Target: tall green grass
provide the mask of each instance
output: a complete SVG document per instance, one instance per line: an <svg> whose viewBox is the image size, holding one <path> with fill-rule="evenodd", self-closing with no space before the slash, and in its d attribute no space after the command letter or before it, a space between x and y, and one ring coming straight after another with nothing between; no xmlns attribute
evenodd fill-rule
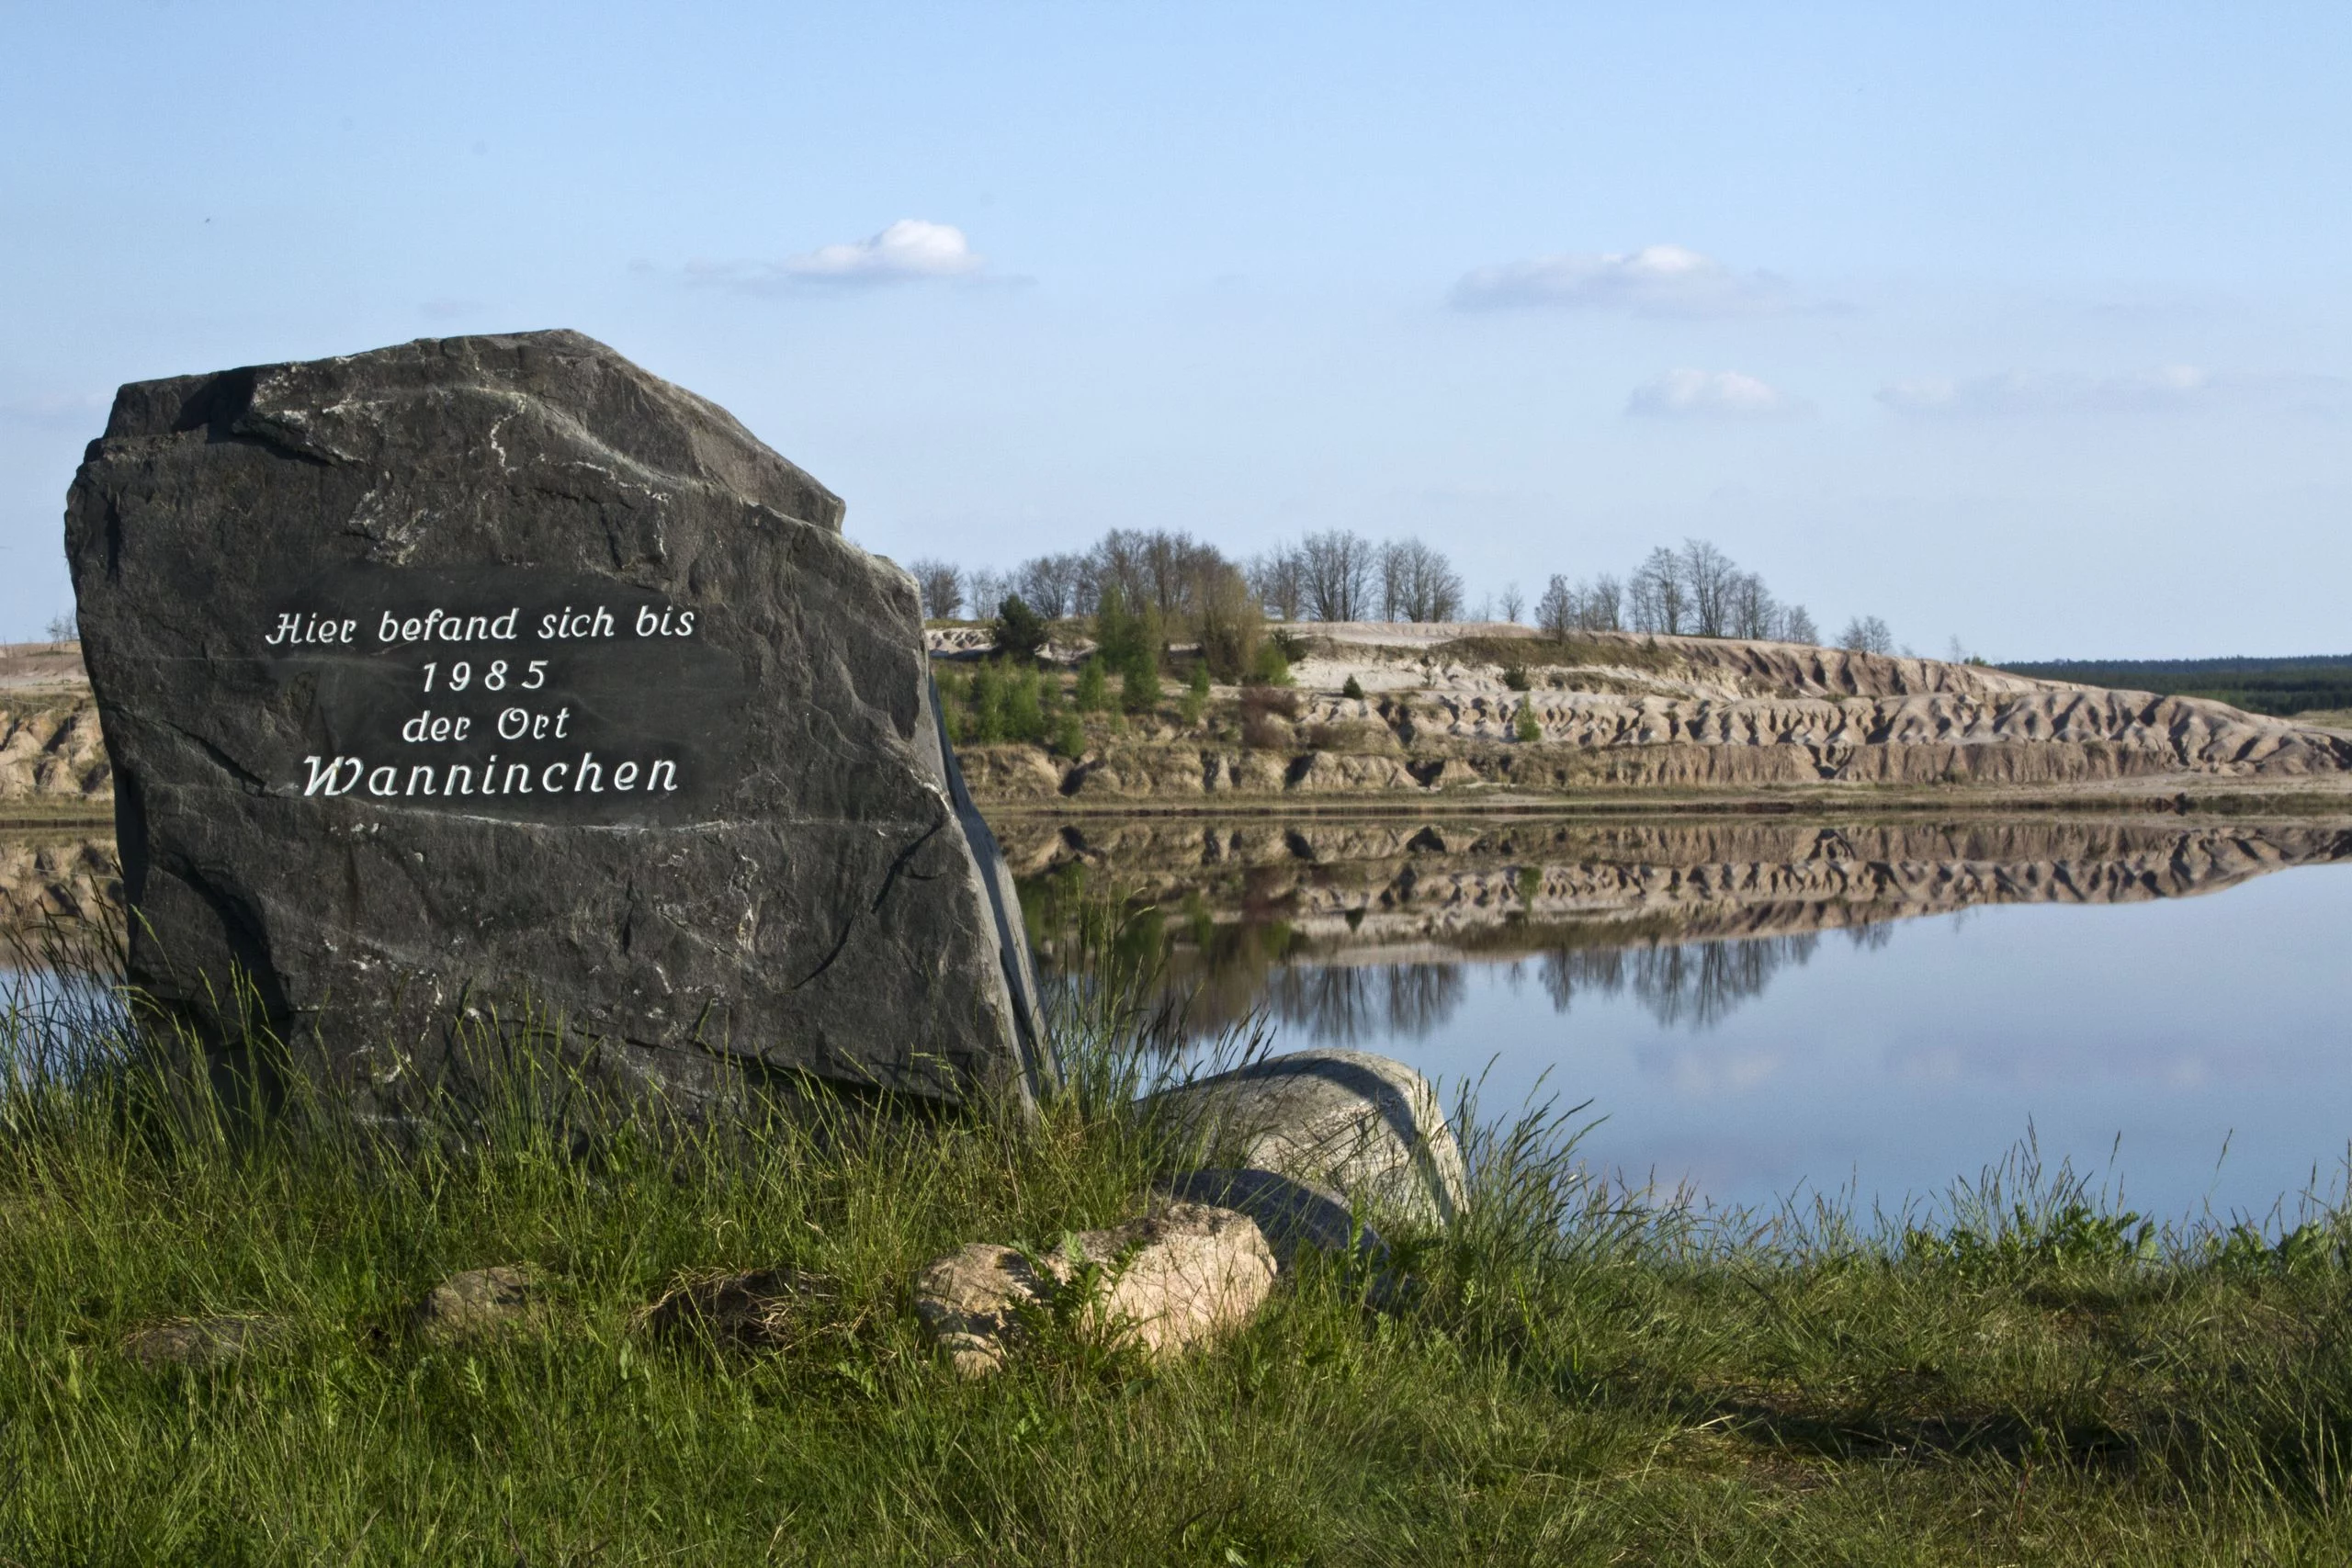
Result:
<svg viewBox="0 0 2352 1568"><path fill-rule="evenodd" d="M18 987L0 1079L0 1562L1683 1563L2336 1562L2350 1560L2346 1224L2339 1206L2261 1229L2143 1226L2025 1151L1921 1216L1719 1215L1599 1180L1576 1156L1576 1113L1459 1111L1476 1202L1450 1232L1391 1231L1401 1291L1311 1259L1252 1326L1221 1348L1162 1368L1047 1339L986 1383L962 1383L928 1352L905 1300L927 1258L974 1238L1033 1244L1131 1214L1173 1151L1132 1097L1174 1070L1170 1021L1114 977L1065 994L1055 1017L1073 1086L1036 1115L896 1116L868 1104L710 1122L602 1096L526 1030L492 1040L401 1130L362 1124L311 1094L251 1095L153 1032L134 1044L100 966L83 987ZM788 1348L753 1353L649 1337L640 1310L682 1276L780 1264L832 1280ZM514 1332L448 1346L413 1331L413 1304L451 1271L521 1260L551 1281L553 1310ZM150 1371L121 1353L123 1336L159 1318L266 1314L283 1332L246 1358Z"/></svg>

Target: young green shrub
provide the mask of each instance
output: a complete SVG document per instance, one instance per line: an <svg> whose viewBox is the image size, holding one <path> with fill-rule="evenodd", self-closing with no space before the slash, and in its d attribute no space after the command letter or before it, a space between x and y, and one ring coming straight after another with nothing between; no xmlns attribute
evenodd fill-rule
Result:
<svg viewBox="0 0 2352 1568"><path fill-rule="evenodd" d="M1128 714L1143 714L1156 710L1161 697L1161 689L1156 664L1148 661L1128 667L1122 674L1121 706Z"/></svg>
<svg viewBox="0 0 2352 1568"><path fill-rule="evenodd" d="M992 628L998 650L1006 657L1023 662L1032 662L1049 639L1049 629L1046 621L1017 594L1002 600Z"/></svg>
<svg viewBox="0 0 2352 1568"><path fill-rule="evenodd" d="M1048 737L1047 722L1041 696L1040 672L1034 667L1008 667L1002 671L1002 714L1001 722L1004 739L1041 743Z"/></svg>
<svg viewBox="0 0 2352 1568"><path fill-rule="evenodd" d="M1074 705L1080 713L1097 713L1106 711L1111 706L1104 660L1098 654L1089 658L1080 668L1074 692Z"/></svg>
<svg viewBox="0 0 2352 1568"><path fill-rule="evenodd" d="M983 662L973 669L968 688L967 723L961 739L971 744L993 744L1005 739L1005 678L1001 667L991 662Z"/></svg>
<svg viewBox="0 0 2352 1568"><path fill-rule="evenodd" d="M1531 678L1526 668L1520 664L1510 664L1504 667L1502 676L1508 689L1514 692L1524 693L1531 688Z"/></svg>
<svg viewBox="0 0 2352 1568"><path fill-rule="evenodd" d="M1109 668L1123 674L1148 666L1157 669L1161 640L1157 615L1148 607L1139 611L1129 611L1115 586L1104 589L1096 615L1096 637L1100 654Z"/></svg>
<svg viewBox="0 0 2352 1568"><path fill-rule="evenodd" d="M1201 722L1210 694L1211 684L1209 670L1205 662L1194 664L1180 710L1182 723L1188 728L1196 726Z"/></svg>
<svg viewBox="0 0 2352 1568"><path fill-rule="evenodd" d="M1531 703L1521 703L1514 725L1514 736L1517 740L1523 743L1532 743L1541 739L1543 732Z"/></svg>
<svg viewBox="0 0 2352 1568"><path fill-rule="evenodd" d="M1353 675L1349 675L1341 689L1341 696L1352 700L1363 700L1365 694L1359 680Z"/></svg>
<svg viewBox="0 0 2352 1568"><path fill-rule="evenodd" d="M1291 683L1290 667L1279 643L1271 639L1259 646L1245 680L1251 684L1286 686Z"/></svg>
<svg viewBox="0 0 2352 1568"><path fill-rule="evenodd" d="M1088 739L1083 721L1076 712L1065 712L1060 716L1054 731L1053 750L1065 758L1075 761L1086 750Z"/></svg>

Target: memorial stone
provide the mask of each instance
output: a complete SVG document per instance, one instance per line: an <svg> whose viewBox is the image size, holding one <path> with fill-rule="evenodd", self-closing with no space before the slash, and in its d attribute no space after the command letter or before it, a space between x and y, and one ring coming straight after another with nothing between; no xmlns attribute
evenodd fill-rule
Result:
<svg viewBox="0 0 2352 1568"><path fill-rule="evenodd" d="M127 385L71 487L65 530L88 663L114 773L133 982L215 1042L241 1036L232 987L350 1092L390 1103L439 1069L468 1026L548 1025L623 1077L700 1096L728 1082L727 1062L955 1102L998 1089L1032 1099L1051 1073L1035 1029L1035 982L1011 877L960 781L937 717L913 580L842 536L842 502L718 409L572 332L421 341L368 354Z"/></svg>

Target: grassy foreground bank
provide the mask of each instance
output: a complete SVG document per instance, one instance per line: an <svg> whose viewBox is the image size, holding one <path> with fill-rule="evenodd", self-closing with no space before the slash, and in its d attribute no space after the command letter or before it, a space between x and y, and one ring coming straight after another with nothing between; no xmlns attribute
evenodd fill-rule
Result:
<svg viewBox="0 0 2352 1568"><path fill-rule="evenodd" d="M1766 1228L1703 1223L1588 1182L1559 1120L1467 1125L1476 1209L1454 1232L1396 1237L1419 1285L1385 1312L1344 1269L1309 1264L1251 1327L1222 1348L1160 1370L1048 1334L992 1382L962 1383L930 1353L905 1303L909 1279L932 1256L974 1238L1035 1244L1133 1213L1166 1146L1125 1102L1136 1060L1101 1015L1067 1036L1087 1072L1041 1119L886 1120L863 1112L704 1134L600 1110L567 1076L516 1058L396 1146L300 1100L260 1125L230 1122L153 1061L121 1067L95 1013L44 1004L14 1017L0 1096L0 1562L1691 1563L2331 1563L2352 1560L2346 1441L2352 1437L2352 1225L2332 1212L2290 1232L2148 1231L2025 1166L1964 1193L1932 1231L1817 1216ZM682 1277L783 1263L829 1277L781 1348L752 1352L648 1334L641 1309ZM552 1282L553 1308L533 1323L453 1345L412 1327L414 1303L453 1270L531 1262ZM276 1332L240 1359L150 1370L122 1352L124 1336L164 1318L265 1314Z"/></svg>

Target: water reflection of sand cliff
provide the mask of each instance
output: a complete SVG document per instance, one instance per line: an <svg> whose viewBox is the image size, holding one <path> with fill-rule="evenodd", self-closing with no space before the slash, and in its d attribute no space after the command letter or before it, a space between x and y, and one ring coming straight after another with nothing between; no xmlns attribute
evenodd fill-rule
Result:
<svg viewBox="0 0 2352 1568"><path fill-rule="evenodd" d="M1012 825L1005 845L1024 882L1041 950L1049 962L1068 948L1056 919L1078 886L1126 892L1164 923L1171 979L1194 989L1193 1021L1214 1026L1262 1005L1276 1021L1325 1043L1420 1038L1445 1022L1467 997L1463 964L1510 963L1566 1013L1579 996L1631 995L1663 1025L1704 1029L1763 991L1780 971L1808 962L1827 932L1866 947L1883 943L1893 921L1996 904L2112 904L2210 893L2288 866L2352 861L2352 829L2339 825L1984 819L1927 824L1819 824L1770 818L1661 822L1520 819L1204 822L1166 819Z"/></svg>
<svg viewBox="0 0 2352 1568"><path fill-rule="evenodd" d="M1275 1021L1327 1043L1421 1038L1443 1024L1468 997L1464 963L1509 964L1564 1014L1581 998L1629 995L1663 1025L1703 1030L1762 992L1781 971L1807 963L1826 935L1867 947L1884 942L1890 922L1996 903L2109 904L2211 893L2284 867L2352 861L2352 828L2338 825L1984 819L1929 824L1826 824L1768 818L1603 822L1532 818L1207 821L1165 818L1009 823L1001 835L1022 881L1041 953L1049 963L1068 950L1057 919L1076 886L1130 893L1160 921L1173 980L1195 990L1193 1021L1213 1026L1262 1006ZM30 832L0 835L0 931L23 932L47 914L96 915L120 897L112 835Z"/></svg>
<svg viewBox="0 0 2352 1568"><path fill-rule="evenodd" d="M29 830L0 834L0 932L19 933L38 924L46 915L92 919L108 911L119 897L119 872L112 833L92 835L83 831Z"/></svg>

